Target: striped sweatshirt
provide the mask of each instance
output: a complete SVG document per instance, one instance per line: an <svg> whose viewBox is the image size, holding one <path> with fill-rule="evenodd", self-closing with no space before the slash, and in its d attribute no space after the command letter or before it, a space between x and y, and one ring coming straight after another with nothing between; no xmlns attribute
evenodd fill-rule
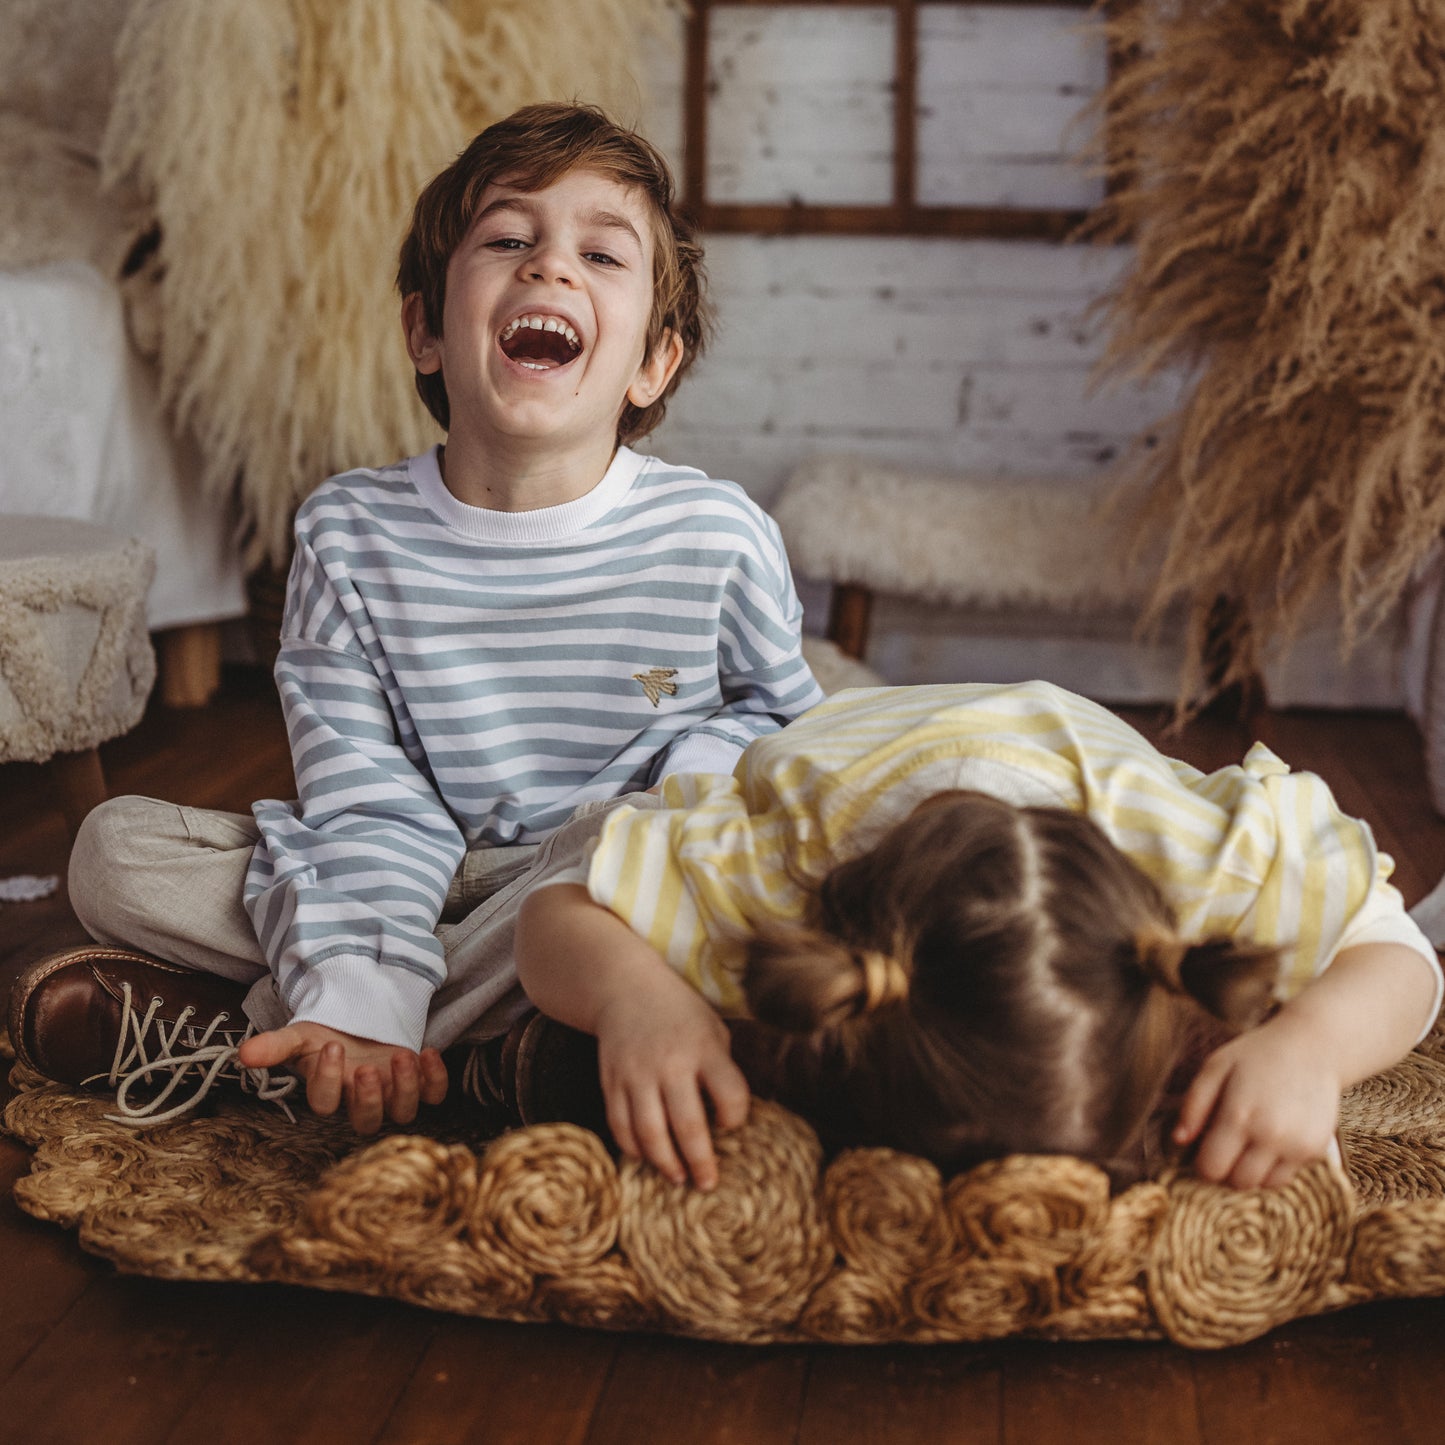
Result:
<svg viewBox="0 0 1445 1445"><path fill-rule="evenodd" d="M573 502L532 511L500 512L465 505L447 492L434 451L381 470L357 470L329 479L298 511L276 678L288 729L299 800L264 800L253 807L260 833L243 891L248 912L293 1020L318 1022L371 1039L418 1048L432 994L446 974L441 945L433 933L453 874L468 847L536 843L585 802L645 788L671 773L731 771L748 741L772 732L822 699L800 651L801 613L776 525L735 485L620 448L599 485Z"/></svg>
<svg viewBox="0 0 1445 1445"><path fill-rule="evenodd" d="M750 747L734 778L676 777L663 788L664 809L643 811L624 804L609 815L585 869L548 880L584 883L593 899L620 916L723 1012L742 1012L746 943L762 921L800 921L830 868L865 851L925 798L950 789L975 789L1019 806L1050 806L1086 813L1165 894L1185 937L1236 936L1285 949L1279 994L1289 998L1325 969L1340 949L1364 942L1396 942L1415 949L1434 981L1438 1009L1442 982L1433 951L1387 880L1394 866L1364 822L1343 814L1320 777L1292 771L1261 743L1241 763L1208 774L1162 754L1112 712L1046 682L1012 685L964 685L848 690L777 734Z"/></svg>

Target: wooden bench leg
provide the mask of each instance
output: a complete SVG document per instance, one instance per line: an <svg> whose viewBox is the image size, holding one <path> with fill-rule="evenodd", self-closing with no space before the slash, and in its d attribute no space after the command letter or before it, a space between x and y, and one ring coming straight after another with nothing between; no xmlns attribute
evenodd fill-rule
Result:
<svg viewBox="0 0 1445 1445"><path fill-rule="evenodd" d="M209 702L219 687L221 659L221 631L218 623L201 623L170 629L158 634L160 687L161 700L167 706L180 708L201 707Z"/></svg>
<svg viewBox="0 0 1445 1445"><path fill-rule="evenodd" d="M82 752L57 754L50 760L48 767L70 835L73 840L80 825L89 811L107 798L108 794L98 750L93 748Z"/></svg>
<svg viewBox="0 0 1445 1445"><path fill-rule="evenodd" d="M872 599L871 589L857 584L844 583L833 585L826 635L840 650L849 656L862 662L867 645Z"/></svg>

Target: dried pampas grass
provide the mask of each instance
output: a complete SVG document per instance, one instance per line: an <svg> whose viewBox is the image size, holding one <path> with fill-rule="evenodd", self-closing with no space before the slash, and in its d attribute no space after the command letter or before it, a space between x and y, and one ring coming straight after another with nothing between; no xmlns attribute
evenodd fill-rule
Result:
<svg viewBox="0 0 1445 1445"><path fill-rule="evenodd" d="M1181 697L1197 700L1207 681L1211 621L1233 618L1227 683L1247 677L1267 641L1287 638L1315 597L1334 591L1343 617L1346 650L1396 603L1445 523L1445 33L1438 0L1138 0L1113 9L1109 38L1121 60L1105 93L1111 194L1089 231L1097 240L1132 240L1137 258L1106 302L1111 341L1106 362L1136 375L1179 364L1194 369L1193 386L1159 449L1140 463L1152 484L1143 525L1170 538L1153 614L1182 599L1190 606L1192 645Z"/></svg>
<svg viewBox="0 0 1445 1445"><path fill-rule="evenodd" d="M203 485L216 497L238 488L250 562L283 561L294 506L327 475L350 466L383 463L431 444L437 431L415 394L393 286L397 251L417 192L483 127L528 101L579 96L634 113L641 95L626 66L643 30L663 23L677 0L323 0L137 0L117 47L117 86L102 153L108 182L136 184L150 200L162 230L159 356L163 397L181 424L194 430L205 459Z"/></svg>

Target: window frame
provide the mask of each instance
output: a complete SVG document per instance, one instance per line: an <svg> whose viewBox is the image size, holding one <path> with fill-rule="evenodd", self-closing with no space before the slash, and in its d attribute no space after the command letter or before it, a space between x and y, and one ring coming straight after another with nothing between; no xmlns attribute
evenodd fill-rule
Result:
<svg viewBox="0 0 1445 1445"><path fill-rule="evenodd" d="M782 235L886 235L972 239L1028 239L1061 242L1077 230L1091 213L1082 209L924 205L917 200L917 131L918 9L925 4L981 4L1092 10L1097 0L692 0L686 35L683 172L685 181L684 209L704 232ZM709 51L709 15L718 8L779 8L787 7L891 9L894 13L893 196L888 204L815 204L803 202L721 203L710 201L706 193ZM1111 52L1107 60L1112 73L1117 59Z"/></svg>

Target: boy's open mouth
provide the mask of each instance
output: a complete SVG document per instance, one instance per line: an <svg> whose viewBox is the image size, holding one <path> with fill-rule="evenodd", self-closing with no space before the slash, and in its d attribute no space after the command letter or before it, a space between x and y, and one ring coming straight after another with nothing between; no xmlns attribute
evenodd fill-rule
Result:
<svg viewBox="0 0 1445 1445"><path fill-rule="evenodd" d="M582 343L574 329L558 316L529 314L515 318L504 327L499 336L499 347L508 358L529 369L546 370L565 365L582 352Z"/></svg>

